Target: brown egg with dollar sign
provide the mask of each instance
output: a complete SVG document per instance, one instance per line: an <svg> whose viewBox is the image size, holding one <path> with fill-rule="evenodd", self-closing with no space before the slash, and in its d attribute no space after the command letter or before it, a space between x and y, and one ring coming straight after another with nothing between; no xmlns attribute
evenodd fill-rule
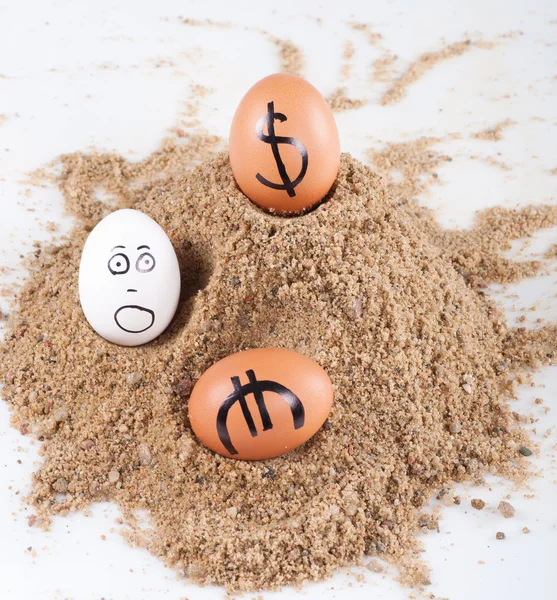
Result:
<svg viewBox="0 0 557 600"><path fill-rule="evenodd" d="M323 425L332 407L333 389L330 379L320 365L309 358L290 350L274 348L263 348L243 351L224 358L205 371L196 384L189 400L188 411L191 427L201 442L213 451L226 457L244 460L260 460L278 456L296 448L310 439Z"/></svg>
<svg viewBox="0 0 557 600"><path fill-rule="evenodd" d="M275 74L262 79L249 90L240 102L233 119L230 133L229 152L231 167L238 186L249 199L263 209L278 215L293 215L303 213L320 202L328 193L337 176L340 162L340 143L337 127L329 106L316 88L302 78L287 74Z"/></svg>

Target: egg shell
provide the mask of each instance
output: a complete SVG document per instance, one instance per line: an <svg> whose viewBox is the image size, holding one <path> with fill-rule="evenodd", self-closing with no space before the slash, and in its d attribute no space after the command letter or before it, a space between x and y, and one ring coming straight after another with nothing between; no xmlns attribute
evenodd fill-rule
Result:
<svg viewBox="0 0 557 600"><path fill-rule="evenodd" d="M303 79L290 74L274 74L259 81L246 94L240 102L232 121L229 143L229 153L232 170L237 183L246 196L263 209L282 215L295 214L304 212L322 200L329 191L337 176L340 162L340 143L337 127L329 106L316 88ZM262 140L259 136L269 136L270 114L275 114L272 124L278 142L276 148L289 180L293 183L303 173L302 181L291 190L291 196L286 189L275 189L257 179L262 177L269 182L284 187L284 180L279 173L279 163L274 155L273 144ZM303 175L304 149L307 154L307 169ZM285 138L292 138L289 144Z"/></svg>
<svg viewBox="0 0 557 600"><path fill-rule="evenodd" d="M140 211L129 209L123 209L111 213L98 223L87 238L82 254L79 273L79 292L81 305L88 322L97 333L109 341L124 346L136 346L153 340L165 330L174 316L179 301L181 284L179 265L172 243L162 228L152 219Z"/></svg>
<svg viewBox="0 0 557 600"><path fill-rule="evenodd" d="M327 373L314 361L293 351L274 348L248 350L231 355L216 363L203 373L193 389L188 405L189 417L192 429L202 443L212 450L226 457L244 460L260 460L278 456L296 448L313 436L324 423L331 409L333 397L333 388ZM248 424L252 418L252 435ZM242 409L243 400L247 411ZM260 395L257 403L258 390ZM265 409L268 415L265 419Z"/></svg>

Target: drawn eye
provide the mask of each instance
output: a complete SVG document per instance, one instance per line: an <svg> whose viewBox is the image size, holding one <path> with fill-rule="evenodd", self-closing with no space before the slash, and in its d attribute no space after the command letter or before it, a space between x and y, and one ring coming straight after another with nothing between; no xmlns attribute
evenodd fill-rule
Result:
<svg viewBox="0 0 557 600"><path fill-rule="evenodd" d="M140 255L136 262L136 268L138 272L142 273L146 273L152 271L156 265L154 257L150 253L146 252Z"/></svg>
<svg viewBox="0 0 557 600"><path fill-rule="evenodd" d="M111 273L114 275L124 274L128 272L130 265L128 257L122 253L118 253L111 258L108 263L108 267Z"/></svg>

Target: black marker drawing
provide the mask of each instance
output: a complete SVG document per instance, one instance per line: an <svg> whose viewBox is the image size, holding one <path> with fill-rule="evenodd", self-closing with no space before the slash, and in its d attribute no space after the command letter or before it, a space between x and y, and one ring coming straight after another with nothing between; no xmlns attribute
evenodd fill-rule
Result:
<svg viewBox="0 0 557 600"><path fill-rule="evenodd" d="M121 307L114 313L114 319L119 328L128 333L142 333L152 327L155 321L155 314L153 310L137 305L126 305ZM122 316L120 313L125 310L136 310L146 313L150 316L150 324L140 329L131 329L124 327L120 321ZM123 275L129 272L130 266L130 262L128 256L120 252L112 256L108 262L108 268L111 274L116 275ZM136 270L140 273L149 273L155 268L156 262L154 256L149 252L143 252L137 259L135 265ZM137 294L138 290L134 288L128 288L125 292ZM110 250L112 252L117 249L125 249L124 245L117 245ZM142 245L137 248L138 251L143 249L150 250L150 246Z"/></svg>
<svg viewBox="0 0 557 600"><path fill-rule="evenodd" d="M119 328L129 333L141 333L147 330L152 327L155 321L155 315L154 311L138 305L126 305L121 307L116 311L114 315L114 319ZM151 318L151 321L149 325L139 330L132 330L128 329L121 324L118 319L119 313L124 310L137 310L148 313Z"/></svg>
<svg viewBox="0 0 557 600"><path fill-rule="evenodd" d="M129 269L130 265L129 259L126 255L122 253L118 253L110 258L108 262L108 268L110 272L114 275L121 275L127 273ZM120 245L116 247L121 247Z"/></svg>
<svg viewBox="0 0 557 600"><path fill-rule="evenodd" d="M284 114L274 111L274 102L269 102L267 106L269 112L256 123L256 135L262 141L271 145L272 152L277 165L278 171L283 183L279 184L269 181L258 172L256 175L257 180L264 185L277 190L286 190L290 198L296 195L294 188L304 179L308 166L308 152L304 145L294 137L275 136L274 120L278 120L282 123L288 119ZM300 152L302 159L302 167L298 176L292 181L287 172L279 151L278 144L288 144L293 146ZM263 130L265 123L267 126L268 135L265 134Z"/></svg>
<svg viewBox="0 0 557 600"><path fill-rule="evenodd" d="M256 437L258 433L245 398L246 395L253 394L256 402L263 425L263 431L272 429L273 425L264 400L264 392L271 392L280 395L289 405L293 419L294 429L300 429L305 423L305 412L302 402L292 391L277 382L266 380L258 381L253 370L247 370L246 374L249 380L248 384L241 386L239 377L235 376L231 378L234 390L224 401L218 412L216 422L219 439L231 455L238 454L231 441L227 425L228 414L234 403L239 402L243 415L252 437Z"/></svg>
<svg viewBox="0 0 557 600"><path fill-rule="evenodd" d="M136 270L141 273L146 273L151 272L154 268L156 263L154 258L152 254L148 252L143 252L138 258L136 262Z"/></svg>

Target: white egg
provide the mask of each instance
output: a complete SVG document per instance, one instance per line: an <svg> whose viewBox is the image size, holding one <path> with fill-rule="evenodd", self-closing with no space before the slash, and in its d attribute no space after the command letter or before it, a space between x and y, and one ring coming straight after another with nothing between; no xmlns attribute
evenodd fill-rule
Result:
<svg viewBox="0 0 557 600"><path fill-rule="evenodd" d="M125 346L135 346L149 342L162 333L170 323L176 311L180 294L180 271L175 251L166 233L153 219L136 210L122 209L107 215L91 232L85 244L81 259L79 275L79 291L81 304L86 318L93 329L108 341Z"/></svg>

